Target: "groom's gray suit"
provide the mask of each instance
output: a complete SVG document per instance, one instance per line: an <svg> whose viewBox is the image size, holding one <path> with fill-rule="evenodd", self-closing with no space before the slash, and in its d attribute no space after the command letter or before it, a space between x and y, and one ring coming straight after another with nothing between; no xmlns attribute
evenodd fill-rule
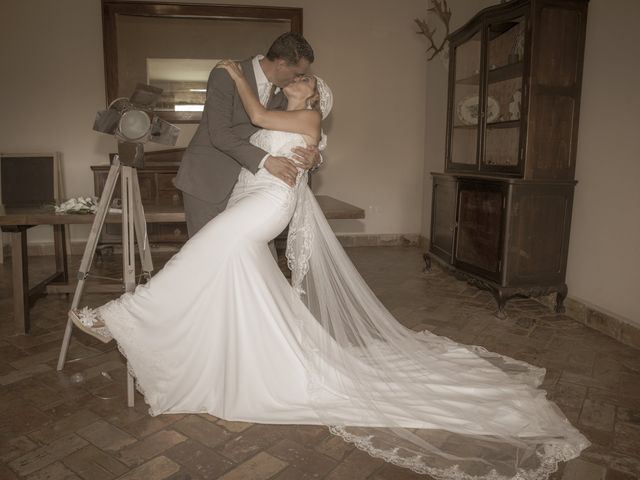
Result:
<svg viewBox="0 0 640 480"><path fill-rule="evenodd" d="M202 115L202 119L184 155L177 175L175 184L183 193L189 236L193 236L206 223L224 210L242 167L256 174L261 161L267 153L249 143L249 138L258 128L252 124L243 106L234 83L226 70L218 68L212 70L208 80L206 101ZM255 75L251 59L241 62L243 71L254 92L258 95ZM286 98L281 91L273 96L267 105L268 109L286 109Z"/></svg>

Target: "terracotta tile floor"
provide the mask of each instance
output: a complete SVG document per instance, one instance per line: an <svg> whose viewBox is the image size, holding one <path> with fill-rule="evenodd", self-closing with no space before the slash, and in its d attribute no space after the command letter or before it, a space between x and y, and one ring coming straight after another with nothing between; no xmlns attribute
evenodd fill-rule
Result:
<svg viewBox="0 0 640 480"><path fill-rule="evenodd" d="M70 297L54 294L39 300L32 309L32 335L13 336L10 263L0 264L0 479L28 478L33 479L187 479L264 480L346 479L397 480L427 478L384 463L348 446L322 427L257 425L227 422L205 415L169 415L150 418L140 396L134 409L125 407L125 366L114 345L103 345L79 332L74 333L65 371L56 373L56 363ZM492 297L438 270L424 275L420 249L409 247L360 247L347 250L366 279L385 304L403 324L415 330L428 329L461 342L474 344L548 368L544 387L571 420L595 443L580 458L568 463L555 474L554 479L595 480L636 479L640 474L640 352L617 342L562 315L556 315L534 300L518 299L507 304L508 319L495 318ZM53 259L39 256L32 263L32 279L34 283L52 269ZM121 265L119 256L111 256L93 270L97 273L118 274ZM85 304L96 305L108 300L108 295L85 295ZM168 254L155 255L156 268L168 258ZM80 258L71 258L72 271L76 270Z"/></svg>

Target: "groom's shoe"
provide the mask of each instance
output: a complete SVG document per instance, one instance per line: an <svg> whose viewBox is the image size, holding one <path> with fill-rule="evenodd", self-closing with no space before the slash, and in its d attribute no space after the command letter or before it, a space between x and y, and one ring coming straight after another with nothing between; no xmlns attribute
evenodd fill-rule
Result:
<svg viewBox="0 0 640 480"><path fill-rule="evenodd" d="M110 342L113 338L110 332L102 320L99 318L94 310L93 310L86 307L81 310L73 309L69 311L69 318L79 329L105 343Z"/></svg>

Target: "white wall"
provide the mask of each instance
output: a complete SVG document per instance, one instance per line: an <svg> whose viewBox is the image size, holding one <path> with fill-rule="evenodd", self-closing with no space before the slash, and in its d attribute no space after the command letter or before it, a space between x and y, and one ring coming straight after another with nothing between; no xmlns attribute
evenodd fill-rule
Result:
<svg viewBox="0 0 640 480"><path fill-rule="evenodd" d="M640 115L640 60L640 31L635 23L640 14L640 2L633 0L590 0L589 5L576 170L577 186L575 192L567 276L570 297L640 326ZM429 237L431 213L431 171L443 171L446 115L446 73L438 59L427 64L427 103L423 218L422 234ZM474 2L463 0L450 1L454 23L461 25L483 7L498 1Z"/></svg>
<svg viewBox="0 0 640 480"><path fill-rule="evenodd" d="M313 181L317 193L328 194L367 209L365 221L335 221L335 229L351 232L391 233L418 233L420 229L424 148L425 85L426 65L423 39L414 33L413 18L426 15L427 0L405 0L401 2L358 0L225 0L224 4L247 4L303 7L304 11L304 33L316 52L314 71L327 80L335 94L334 110L326 125L329 141L325 165ZM105 106L100 0L2 0L0 8L0 103L4 112L0 117L0 152L62 151L67 195L93 194L93 186L90 165L107 163L107 153L115 150L114 139L92 132L91 127L96 111ZM183 125L178 146L187 146L196 125ZM89 230L74 227L72 238L83 238ZM35 231L32 239L41 238Z"/></svg>
<svg viewBox="0 0 640 480"><path fill-rule="evenodd" d="M93 182L89 165L109 162L104 155L114 147L112 140L91 131L96 110L105 106L100 1L64 0L54 2L38 0L3 0L0 4L0 87L0 151L6 153L30 153L60 151L63 155L63 172L67 193L71 195L93 194ZM29 231L29 239L49 238L50 227L40 227ZM71 236L88 235L88 228L73 227Z"/></svg>
<svg viewBox="0 0 640 480"><path fill-rule="evenodd" d="M578 183L575 193L567 279L570 296L594 305L625 318L640 326L640 36L637 21L640 16L640 2L633 0L591 0L589 6L576 172Z"/></svg>

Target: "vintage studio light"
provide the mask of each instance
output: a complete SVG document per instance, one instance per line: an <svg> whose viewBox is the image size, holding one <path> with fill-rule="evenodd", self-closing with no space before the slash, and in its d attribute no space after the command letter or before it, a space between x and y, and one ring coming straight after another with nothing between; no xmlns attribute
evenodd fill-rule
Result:
<svg viewBox="0 0 640 480"><path fill-rule="evenodd" d="M93 129L99 132L115 135L118 141L118 156L112 162L98 206L78 272L78 280L71 305L70 314L77 309L89 275L92 262L117 184L118 176L121 181L120 195L122 206L122 232L123 282L125 291L130 292L134 290L136 285L136 261L134 241L137 240L142 269L142 276L149 279L153 268L144 212L136 169L144 166L144 144L148 141L171 146L175 145L180 129L153 114L154 106L163 89L142 84L138 84L131 98L119 98L113 101L106 110L97 113ZM58 371L62 370L66 359L73 323L69 316L58 361ZM129 373L127 387L128 405L132 407L134 403L134 383L133 378Z"/></svg>
<svg viewBox="0 0 640 480"><path fill-rule="evenodd" d="M179 128L153 114L154 106L163 89L139 83L130 98L122 97L114 100L107 109L98 112L94 124L94 130L104 133L115 135L118 140L118 155L121 164L139 168L143 167L144 157L144 150L143 145L148 141L170 146L175 145L179 132Z"/></svg>

